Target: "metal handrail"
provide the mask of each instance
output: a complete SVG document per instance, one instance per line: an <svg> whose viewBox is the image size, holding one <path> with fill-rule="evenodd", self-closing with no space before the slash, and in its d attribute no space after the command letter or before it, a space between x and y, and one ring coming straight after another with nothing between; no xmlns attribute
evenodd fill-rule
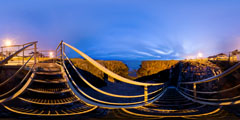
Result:
<svg viewBox="0 0 240 120"><path fill-rule="evenodd" d="M202 94L214 94L226 92L230 91L239 87L240 87L240 84L239 84L235 86L227 89L216 91L209 91L211 92L205 91L196 91L198 90L195 91L191 89L189 89L179 86L180 89L186 90L192 92L194 92Z"/></svg>
<svg viewBox="0 0 240 120"><path fill-rule="evenodd" d="M62 44L63 40L61 40L61 41L58 45L56 49L57 50Z"/></svg>
<svg viewBox="0 0 240 120"><path fill-rule="evenodd" d="M231 98L212 99L202 98L197 96L197 94L216 94L226 92L228 92L235 89L240 87L240 84L237 85L233 87L227 89L215 91L199 91L197 90L197 86L198 84L210 82L216 80L220 80L220 78L222 78L226 76L239 69L240 67L240 62L236 64L220 74L216 75L217 74L214 74L215 76L205 79L199 81L189 82L180 82L178 86L179 90L180 90L186 95L184 96L189 95L186 97L193 97L196 101L198 98L198 102L199 101L203 100L208 101L206 100L210 101L214 101L218 102L222 101L226 101L229 100L227 101L233 100L237 98L240 98L240 96L236 96ZM185 88L186 87L181 87L181 85L193 85L193 89ZM186 91L188 91L193 93L193 95L191 95L185 92ZM186 90L184 91L181 90Z"/></svg>
<svg viewBox="0 0 240 120"><path fill-rule="evenodd" d="M9 78L3 82L1 84L0 82L0 87L15 77L16 77L16 76L20 71L21 73L21 71L27 64L33 56L33 55L27 60L29 61L25 62L25 64L20 67L22 68L19 68L17 72L13 73L15 74L13 75Z"/></svg>
<svg viewBox="0 0 240 120"><path fill-rule="evenodd" d="M0 97L4 96L17 89L18 87L19 89L19 87L26 79L32 71L34 66L34 63L31 68L22 80L19 84L7 92L3 94L0 95ZM26 62L27 64L29 61L33 56Z"/></svg>
<svg viewBox="0 0 240 120"><path fill-rule="evenodd" d="M71 84L68 84L71 86L72 85L74 86L74 90L72 90L73 94L76 94L76 92L73 92L77 90L78 91L82 94L87 98L98 103L94 103L99 105L97 106L101 106L111 108L116 108L131 107L135 107L139 105L144 105L145 101L134 102L128 103L119 103L109 102L97 99L90 96L81 90L74 81L67 69L64 63L63 66L70 79L69 81L67 78L66 78L68 82L68 83L70 82ZM160 96L162 95L158 95L156 96L155 96L149 99L149 102L152 102L159 98L159 96ZM73 89L72 86L71 89ZM98 104L99 103L101 104Z"/></svg>
<svg viewBox="0 0 240 120"><path fill-rule="evenodd" d="M197 100L210 101L218 102L225 101L231 101L235 99L239 99L240 97L240 95L234 97L228 98L224 98L218 99L220 98L213 99L198 97L194 96L182 91L183 90L180 90L181 92L188 96L193 98Z"/></svg>
<svg viewBox="0 0 240 120"><path fill-rule="evenodd" d="M13 54L4 59L5 60L0 61L0 65L6 64L7 62L15 56L29 47L37 43L37 40L36 42L32 42L25 44L28 46L25 46L17 51Z"/></svg>
<svg viewBox="0 0 240 120"><path fill-rule="evenodd" d="M230 74L236 70L240 68L240 62L236 64L230 68L220 74L217 75L209 78L197 81L191 82L182 82L178 84L197 84L213 81L219 79L226 76Z"/></svg>
<svg viewBox="0 0 240 120"><path fill-rule="evenodd" d="M64 51L63 54L69 62L72 67L73 67L75 71L82 80L89 86L93 89L103 94L114 97L125 98L135 98L142 97L146 96L144 94L138 95L121 95L113 94L108 92L102 91L104 90L99 89L91 84L91 83L86 80L80 72L79 74L79 72L68 57L67 56ZM162 88L159 89L150 93L147 94L149 95L153 94L162 90Z"/></svg>
<svg viewBox="0 0 240 120"><path fill-rule="evenodd" d="M157 86L165 84L163 83L144 83L131 80L121 76L111 71L99 63L94 60L90 57L76 48L64 42L62 42L62 43L70 48L79 54L89 62L96 67L106 74L122 82L123 82L135 85L142 86Z"/></svg>
<svg viewBox="0 0 240 120"><path fill-rule="evenodd" d="M186 93L180 90L178 90L181 95L190 100L201 104L214 105L222 105L220 106L225 105L230 105L239 104L240 102L240 100L235 100L224 102L220 101L214 102L205 101L196 99L186 95Z"/></svg>
<svg viewBox="0 0 240 120"><path fill-rule="evenodd" d="M13 99L17 97L23 93L28 86L29 86L33 79L35 75L35 70L33 70L35 65L34 63L31 68L28 72L26 76L24 77L20 83L21 84L19 84L12 89L6 93L2 94L1 97L7 95L8 95L18 88L21 88L16 92L15 92L11 95L8 97L0 99L0 103L2 103ZM27 78L32 71L33 71L32 75L27 79ZM29 62L30 58L29 60L26 62ZM23 87L20 87L21 86Z"/></svg>
<svg viewBox="0 0 240 120"><path fill-rule="evenodd" d="M67 46L76 52L84 58L94 66L100 70L104 73L122 82L130 84L139 86L143 86L144 88L144 102L147 104L149 100L149 98L148 98L150 94L156 93L156 91L155 91L149 94L148 91L148 87L151 86L159 86L165 84L163 83L146 83L134 81L127 78L121 76L111 71L96 61L94 60L90 57L76 48L62 41L61 41L57 47L56 52L56 56L57 58L60 57L60 62L61 60L62 65L64 65L65 57L63 54L67 55L63 52L65 51L65 46ZM89 85L95 90L103 94L104 93L109 95L110 96L120 97L125 98L129 98L129 96L119 95L114 94L105 92L106 91L100 91L102 90L98 89L92 85L88 84ZM58 57L57 54L60 50L60 55ZM140 96L131 96L134 98ZM59 51L58 49L59 47L60 49ZM82 79L86 81L88 80ZM161 91L159 90L161 89L157 90L157 91ZM142 96L141 94L140 98ZM80 73L79 75L81 76Z"/></svg>

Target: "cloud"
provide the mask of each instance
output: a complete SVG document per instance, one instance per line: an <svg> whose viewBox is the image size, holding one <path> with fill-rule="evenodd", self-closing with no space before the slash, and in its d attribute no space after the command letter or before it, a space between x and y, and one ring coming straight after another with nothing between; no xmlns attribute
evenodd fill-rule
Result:
<svg viewBox="0 0 240 120"><path fill-rule="evenodd" d="M134 50L135 53L147 56L155 56L149 53L140 51Z"/></svg>
<svg viewBox="0 0 240 120"><path fill-rule="evenodd" d="M151 48L149 49L159 54L164 55L168 55L174 52L172 51L174 50L168 50L170 51L166 52L156 49Z"/></svg>
<svg viewBox="0 0 240 120"><path fill-rule="evenodd" d="M157 56L146 52L135 50L134 51L135 53L140 54L146 56L152 57L161 58L161 56Z"/></svg>

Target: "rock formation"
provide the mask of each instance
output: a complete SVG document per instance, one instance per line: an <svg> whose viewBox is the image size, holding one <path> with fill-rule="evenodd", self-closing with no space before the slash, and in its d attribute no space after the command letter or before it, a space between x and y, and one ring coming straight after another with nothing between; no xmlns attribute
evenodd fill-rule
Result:
<svg viewBox="0 0 240 120"><path fill-rule="evenodd" d="M114 82L114 79L110 77L109 77L97 68L91 64L87 61L82 59L71 59L75 66L82 70L90 72L91 74L101 79L106 79L107 76L108 80ZM117 74L125 77L128 77L128 68L123 62L119 61L108 61L98 60L96 61L100 63L100 64L104 66L108 69Z"/></svg>
<svg viewBox="0 0 240 120"><path fill-rule="evenodd" d="M179 61L175 60L164 61L160 60L157 60L153 61L143 61L141 67L137 72L138 77L140 77L152 75L157 73L161 71L163 71L169 69L179 63Z"/></svg>

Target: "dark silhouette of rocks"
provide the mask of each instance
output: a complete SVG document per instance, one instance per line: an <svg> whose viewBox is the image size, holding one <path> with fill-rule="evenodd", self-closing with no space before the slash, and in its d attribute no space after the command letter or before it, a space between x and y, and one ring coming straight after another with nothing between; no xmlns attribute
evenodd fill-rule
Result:
<svg viewBox="0 0 240 120"><path fill-rule="evenodd" d="M208 78L216 75L220 73L221 72L221 68L214 64L208 61L201 62L199 61L182 61L182 81L196 81Z"/></svg>
<svg viewBox="0 0 240 120"><path fill-rule="evenodd" d="M141 67L137 72L138 77L140 77L152 75L157 73L161 71L163 71L169 69L173 66L179 63L179 61L175 60L171 60L167 61L166 59L166 61L160 60L157 60L153 61L143 61Z"/></svg>

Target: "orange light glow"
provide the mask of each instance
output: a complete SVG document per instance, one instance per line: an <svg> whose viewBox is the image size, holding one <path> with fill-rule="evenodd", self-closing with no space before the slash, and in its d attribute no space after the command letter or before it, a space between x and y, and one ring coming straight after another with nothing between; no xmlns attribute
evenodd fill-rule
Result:
<svg viewBox="0 0 240 120"><path fill-rule="evenodd" d="M54 56L53 52L49 52L49 57L51 58L55 57Z"/></svg>
<svg viewBox="0 0 240 120"><path fill-rule="evenodd" d="M202 58L203 56L203 55L200 51L197 56L198 58Z"/></svg>
<svg viewBox="0 0 240 120"><path fill-rule="evenodd" d="M12 45L12 41L10 40L5 40L4 44L6 45L4 46L11 46Z"/></svg>

